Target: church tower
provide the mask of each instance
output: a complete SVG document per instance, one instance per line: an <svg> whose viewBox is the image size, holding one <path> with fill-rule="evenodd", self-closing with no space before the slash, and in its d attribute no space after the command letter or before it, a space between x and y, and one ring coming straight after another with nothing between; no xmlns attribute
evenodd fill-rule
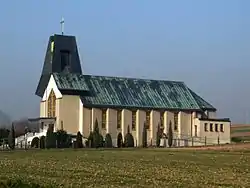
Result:
<svg viewBox="0 0 250 188"><path fill-rule="evenodd" d="M48 44L46 53L43 67L42 72L36 91L36 95L42 97L49 81L51 73L73 73L82 74L82 72L80 60L75 36L58 35L56 34L52 36L50 36Z"/></svg>

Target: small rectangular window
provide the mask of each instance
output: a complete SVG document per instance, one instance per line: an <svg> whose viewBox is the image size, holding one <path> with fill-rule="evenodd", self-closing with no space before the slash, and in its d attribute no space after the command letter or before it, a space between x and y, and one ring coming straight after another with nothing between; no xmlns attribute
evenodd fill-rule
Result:
<svg viewBox="0 0 250 188"><path fill-rule="evenodd" d="M206 123L204 123L204 131L207 132L208 132L208 124Z"/></svg>
<svg viewBox="0 0 250 188"><path fill-rule="evenodd" d="M224 132L224 125L222 124L220 124L220 132Z"/></svg>
<svg viewBox="0 0 250 188"><path fill-rule="evenodd" d="M213 132L213 125L214 124L210 123L210 132Z"/></svg>
<svg viewBox="0 0 250 188"><path fill-rule="evenodd" d="M218 132L218 124L215 124L215 132Z"/></svg>

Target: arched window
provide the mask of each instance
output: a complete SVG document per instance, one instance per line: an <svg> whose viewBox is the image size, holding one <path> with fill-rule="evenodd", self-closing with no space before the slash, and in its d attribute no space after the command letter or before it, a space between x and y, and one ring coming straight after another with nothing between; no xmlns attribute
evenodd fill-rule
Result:
<svg viewBox="0 0 250 188"><path fill-rule="evenodd" d="M48 100L48 117L55 117L56 111L56 98L55 94L53 90L51 90Z"/></svg>

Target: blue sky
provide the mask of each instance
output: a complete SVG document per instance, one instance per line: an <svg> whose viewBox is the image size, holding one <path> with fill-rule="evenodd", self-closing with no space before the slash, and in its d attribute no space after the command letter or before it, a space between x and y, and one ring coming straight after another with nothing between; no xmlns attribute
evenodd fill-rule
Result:
<svg viewBox="0 0 250 188"><path fill-rule="evenodd" d="M48 0L38 1L30 0L22 1L1 1L0 12L0 21L1 25L0 34L0 58L1 62L0 77L1 96L0 101L0 109L11 115L14 119L22 117L36 117L39 113L39 98L34 94L41 72L49 35L60 32L60 20L63 15L65 22L65 34L76 35L84 73L89 74L119 76L174 80L182 80L193 90L215 106L220 117L230 117L235 123L250 123L250 103L249 99L250 93L250 52L250 1L244 0L165 0L128 0L124 1L110 0L100 1L94 0L84 1Z"/></svg>

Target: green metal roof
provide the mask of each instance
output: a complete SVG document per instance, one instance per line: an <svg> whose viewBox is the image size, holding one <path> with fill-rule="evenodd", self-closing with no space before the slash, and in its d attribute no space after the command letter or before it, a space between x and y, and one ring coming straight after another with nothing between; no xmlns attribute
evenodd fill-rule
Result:
<svg viewBox="0 0 250 188"><path fill-rule="evenodd" d="M54 78L56 83L59 90L65 90L82 91L88 91L89 89L84 79L84 75L79 74L75 74L57 73L53 73Z"/></svg>
<svg viewBox="0 0 250 188"><path fill-rule="evenodd" d="M197 110L203 109L202 106L212 109L216 109L215 108L193 92L182 82L172 81L154 80L130 78L99 76L87 75L54 73L54 75L57 86L61 90L80 90L88 92L88 96L81 96L82 99L85 106L94 107L103 107L138 108L167 109Z"/></svg>
<svg viewBox="0 0 250 188"><path fill-rule="evenodd" d="M201 109L216 109L214 107L198 95L195 93L190 89L189 90L190 92L194 98Z"/></svg>

